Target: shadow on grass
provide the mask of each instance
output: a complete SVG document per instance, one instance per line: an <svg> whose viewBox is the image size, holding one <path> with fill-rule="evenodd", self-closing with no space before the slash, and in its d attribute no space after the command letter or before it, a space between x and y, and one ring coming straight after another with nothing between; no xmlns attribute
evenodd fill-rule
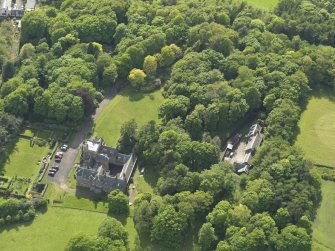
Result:
<svg viewBox="0 0 335 251"><path fill-rule="evenodd" d="M323 98L327 98L329 100L333 102L335 102L335 90L333 88L323 85L317 85L313 87L311 97L317 98L319 99Z"/></svg>
<svg viewBox="0 0 335 251"><path fill-rule="evenodd" d="M32 220L24 222L20 222L4 226L5 227L0 228L0 235L3 232L8 232L14 229L14 230L19 231L19 228L23 227L21 226L28 227L32 224L35 219Z"/></svg>
<svg viewBox="0 0 335 251"><path fill-rule="evenodd" d="M147 167L143 176L144 180L152 187L156 187L156 185L160 176L159 171L153 167Z"/></svg>
<svg viewBox="0 0 335 251"><path fill-rule="evenodd" d="M150 100L154 100L155 98L155 97L152 93L158 90L159 89L151 91L153 92L147 93L142 91L138 91L131 87L126 87L121 91L117 94L124 97L128 97L129 101L134 102L140 101L141 100L146 97L149 97Z"/></svg>
<svg viewBox="0 0 335 251"><path fill-rule="evenodd" d="M9 144L7 148L6 148L4 153L0 155L0 176L3 175L5 175L4 171L6 163L10 163L10 157L11 153L16 152L18 152L18 148L16 146L19 140L19 137L17 137Z"/></svg>

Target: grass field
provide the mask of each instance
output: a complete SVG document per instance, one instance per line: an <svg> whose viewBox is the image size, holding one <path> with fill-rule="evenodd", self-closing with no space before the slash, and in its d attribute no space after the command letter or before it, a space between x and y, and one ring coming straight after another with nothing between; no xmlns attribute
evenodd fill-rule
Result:
<svg viewBox="0 0 335 251"><path fill-rule="evenodd" d="M82 232L87 234L96 235L99 226L103 220L107 217L106 214L70 209L49 207L48 211L44 214L38 216L31 224L14 226L5 229L0 232L1 251L34 251L57 250L64 250L65 247L68 241L75 233Z"/></svg>
<svg viewBox="0 0 335 251"><path fill-rule="evenodd" d="M40 147L36 144L33 146L30 145L30 139L20 138L19 139L15 146L13 150L6 160L0 163L0 171L3 171L5 176L15 176L15 175L26 178L32 178L36 176L41 165L36 162L42 159L50 150L48 146Z"/></svg>
<svg viewBox="0 0 335 251"><path fill-rule="evenodd" d="M135 119L139 126L144 124L151 120L158 120L158 114L157 110L159 106L163 101L163 98L160 90L154 92L150 94L144 94L140 92L136 92L131 88L127 88L121 92L112 100L108 106L100 115L97 119L94 130L94 134L95 136L104 138L107 145L115 146L118 140L120 134L120 130L123 123L131 119Z"/></svg>
<svg viewBox="0 0 335 251"><path fill-rule="evenodd" d="M251 5L258 8L264 9L268 9L270 10L274 9L279 1L280 0L246 0L246 2L247 2Z"/></svg>
<svg viewBox="0 0 335 251"><path fill-rule="evenodd" d="M319 251L335 250L335 241L334 237L335 231L335 226L334 222L335 216L335 182L327 181L322 181L322 201L321 206L318 210L316 219L313 225L313 238L314 242L313 251Z"/></svg>
<svg viewBox="0 0 335 251"><path fill-rule="evenodd" d="M317 164L332 166L335 166L335 143L335 101L331 94L331 90L322 90L318 92L314 92L314 94L309 101L306 108L301 117L299 124L299 133L297 137L296 145L300 147L304 152L306 158ZM326 251L335 250L335 241L334 237L335 231L335 226L334 222L335 216L335 183L328 181L322 181L322 200L320 208L318 210L316 219L313 224L313 251ZM331 171L331 169L323 169L318 168L313 170L320 175Z"/></svg>
<svg viewBox="0 0 335 251"><path fill-rule="evenodd" d="M300 132L297 138L296 145L303 149L306 157L315 163L324 165L335 166L335 117L335 101L320 93L313 96L310 100L305 111L302 114L299 124L299 128Z"/></svg>

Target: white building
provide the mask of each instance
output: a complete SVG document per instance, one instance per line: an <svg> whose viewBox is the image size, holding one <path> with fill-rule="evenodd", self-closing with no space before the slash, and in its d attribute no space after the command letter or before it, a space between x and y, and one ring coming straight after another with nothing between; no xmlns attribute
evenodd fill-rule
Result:
<svg viewBox="0 0 335 251"><path fill-rule="evenodd" d="M12 4L12 0L0 0L1 5L0 6L1 6L0 11L0 16L10 16L11 14Z"/></svg>

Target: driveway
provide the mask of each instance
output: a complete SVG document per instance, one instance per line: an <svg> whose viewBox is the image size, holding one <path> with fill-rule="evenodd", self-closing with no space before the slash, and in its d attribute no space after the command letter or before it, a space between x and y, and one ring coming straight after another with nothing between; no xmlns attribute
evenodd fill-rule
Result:
<svg viewBox="0 0 335 251"><path fill-rule="evenodd" d="M48 176L49 181L50 180L66 191L68 192L75 193L75 189L71 189L69 186L68 177L73 167L74 167L76 158L79 153L82 142L86 139L87 135L90 133L96 119L100 114L107 106L111 100L115 97L116 93L116 89L112 89L111 91L99 105L94 114L83 123L81 128L76 134L73 140L71 145L69 145L69 149L65 152L61 162L59 171L52 177Z"/></svg>

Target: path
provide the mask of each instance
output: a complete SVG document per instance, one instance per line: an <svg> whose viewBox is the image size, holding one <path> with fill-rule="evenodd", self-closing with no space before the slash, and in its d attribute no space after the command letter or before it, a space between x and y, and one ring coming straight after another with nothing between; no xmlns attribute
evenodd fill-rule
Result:
<svg viewBox="0 0 335 251"><path fill-rule="evenodd" d="M54 177L48 176L49 180L53 181L55 183L60 187L66 191L71 193L75 193L76 191L75 189L71 189L69 186L68 178L72 168L74 167L76 158L79 153L81 144L86 138L89 133L90 133L96 119L101 113L108 105L110 101L114 98L117 92L114 88L104 99L99 105L99 106L96 110L94 115L93 115L84 122L80 130L76 134L69 148L65 153L63 158L60 164L61 167Z"/></svg>

